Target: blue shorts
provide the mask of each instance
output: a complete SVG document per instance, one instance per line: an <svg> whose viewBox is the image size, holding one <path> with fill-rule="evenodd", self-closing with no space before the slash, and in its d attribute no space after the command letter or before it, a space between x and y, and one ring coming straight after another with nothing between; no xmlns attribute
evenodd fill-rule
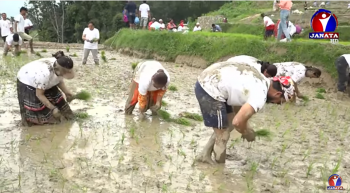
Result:
<svg viewBox="0 0 350 193"><path fill-rule="evenodd" d="M233 110L231 106L227 105L227 103L216 100L209 95L201 86L197 80L195 87L195 94L200 106L205 126L220 129L225 129L229 126L227 114L232 113L233 113Z"/></svg>

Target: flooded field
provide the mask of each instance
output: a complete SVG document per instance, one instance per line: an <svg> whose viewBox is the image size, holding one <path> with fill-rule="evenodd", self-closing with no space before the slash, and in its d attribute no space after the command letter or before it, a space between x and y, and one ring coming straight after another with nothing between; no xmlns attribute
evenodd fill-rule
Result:
<svg viewBox="0 0 350 193"><path fill-rule="evenodd" d="M209 192L237 193L248 192L284 192L299 193L326 192L329 176L335 172L343 178L343 186L347 189L350 179L349 130L350 121L349 98L337 101L335 93L330 92L316 95L316 90L323 86L313 86L306 82L299 89L311 99L307 102L298 101L297 105L266 105L251 121L254 129L269 129L273 134L271 139L259 139L251 145L236 137L231 138L226 165L212 166L194 161L211 135L212 130L203 126L202 122L192 121L193 126L185 126L167 122L150 113L145 121L139 123L137 108L132 116L125 116L123 110L132 73L131 63L142 60L106 51L107 63L101 61L101 66L95 66L90 55L87 65L81 65L82 50L71 50L70 54L76 53L77 78L66 83L72 91L88 90L94 97L90 102L72 101L71 108L75 111L85 112L90 116L86 119L57 126L22 128L18 126L20 118L15 85L16 75L18 67L0 62L1 91L0 112L0 192L29 193L36 192L63 193L101 193L178 192L200 193ZM200 113L193 89L197 76L202 70L165 62L162 64L168 69L171 76L172 85L177 87L177 91L167 91L164 101L168 104L163 108L175 117L183 111ZM48 50L42 56L47 57L58 50ZM25 60L32 60L38 56L27 57L21 56Z"/></svg>

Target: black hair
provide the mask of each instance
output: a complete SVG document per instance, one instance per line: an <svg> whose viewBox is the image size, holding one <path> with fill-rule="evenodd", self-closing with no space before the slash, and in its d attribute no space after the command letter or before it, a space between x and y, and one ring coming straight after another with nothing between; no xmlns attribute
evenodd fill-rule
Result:
<svg viewBox="0 0 350 193"><path fill-rule="evenodd" d="M304 66L306 67L306 71L313 71L313 72L316 77L320 77L321 75L321 70L319 70L319 69L312 66Z"/></svg>
<svg viewBox="0 0 350 193"><path fill-rule="evenodd" d="M283 91L281 83L278 81L274 81L272 80L271 84L272 88L273 88L278 91L281 92L282 92L281 99L284 95L284 91ZM274 99L268 96L270 95L267 95L267 101L265 102L269 103Z"/></svg>
<svg viewBox="0 0 350 193"><path fill-rule="evenodd" d="M272 77L276 76L277 72L277 67L275 65L271 64L268 62L261 61L257 61L257 64L258 62L261 66L261 73L264 73L265 69L267 73Z"/></svg>
<svg viewBox="0 0 350 193"><path fill-rule="evenodd" d="M88 24L92 24L94 27L94 24L91 20Z"/></svg>
<svg viewBox="0 0 350 193"><path fill-rule="evenodd" d="M61 57L61 56L65 56L64 52L63 51L59 51L54 54L52 54L52 57L55 57L57 59Z"/></svg>
<svg viewBox="0 0 350 193"><path fill-rule="evenodd" d="M13 40L14 42L18 42L19 40L19 36L16 32L13 36Z"/></svg>
<svg viewBox="0 0 350 193"><path fill-rule="evenodd" d="M212 24L212 27L215 27L215 24Z"/></svg>
<svg viewBox="0 0 350 193"><path fill-rule="evenodd" d="M73 67L73 61L70 57L66 56L61 56L57 58L57 63L61 66L67 69L72 69Z"/></svg>
<svg viewBox="0 0 350 193"><path fill-rule="evenodd" d="M261 13L261 16L262 18L266 16L265 15L264 13Z"/></svg>
<svg viewBox="0 0 350 193"><path fill-rule="evenodd" d="M160 86L164 87L167 84L168 78L163 69L159 69L153 79L155 83L159 85Z"/></svg>
<svg viewBox="0 0 350 193"><path fill-rule="evenodd" d="M28 9L24 7L21 7L20 10L20 12L25 11L26 11L27 13Z"/></svg>
<svg viewBox="0 0 350 193"><path fill-rule="evenodd" d="M146 3L146 1L143 1L143 3Z"/></svg>

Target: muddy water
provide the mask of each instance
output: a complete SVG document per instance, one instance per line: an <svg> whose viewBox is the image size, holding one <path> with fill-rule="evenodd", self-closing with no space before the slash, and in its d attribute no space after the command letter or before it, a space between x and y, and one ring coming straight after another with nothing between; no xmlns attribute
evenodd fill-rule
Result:
<svg viewBox="0 0 350 193"><path fill-rule="evenodd" d="M325 192L325 185L330 174L336 173L342 176L343 186L347 186L350 175L350 165L348 132L350 120L349 110L350 104L335 99L335 94L326 92L324 100L315 98L317 87L312 87L306 83L300 87L301 91L311 99L307 104L299 101L297 105L268 105L251 120L255 129L269 129L273 134L270 140L260 139L250 146L244 141L231 139L226 166L212 166L194 162L194 158L203 148L210 136L212 131L199 122L192 122L196 125L188 127L164 122L157 117L148 116L144 122L139 122L137 116L137 108L132 116L124 116L123 109L132 72L131 63L141 60L106 51L108 62L96 67L90 57L87 66L80 65L82 52L78 50L71 50L71 54L75 53L80 57L74 57L78 71L76 80L66 82L74 93L82 89L89 90L93 96L93 100L88 102L74 101L70 104L73 110L87 112L90 117L86 120L53 126L21 128L17 125L20 119L14 83L15 77L13 73L9 75L10 83L7 78L1 79L0 121L0 192L112 192L238 192ZM202 70L169 63L163 63L171 75L172 84L179 89L175 92L168 91L164 99L169 105L163 108L175 116L184 111L199 113L199 108L193 93L193 87L197 76ZM47 56L57 50L49 50L42 56Z"/></svg>

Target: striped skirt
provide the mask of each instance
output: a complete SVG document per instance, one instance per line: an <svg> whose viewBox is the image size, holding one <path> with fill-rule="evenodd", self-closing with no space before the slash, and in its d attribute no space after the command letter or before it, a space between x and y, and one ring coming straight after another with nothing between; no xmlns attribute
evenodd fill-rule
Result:
<svg viewBox="0 0 350 193"><path fill-rule="evenodd" d="M56 124L61 122L61 119L57 119L53 116L52 111L48 108L40 101L36 95L36 89L21 82L17 79L17 91L22 123L23 126L27 126L49 124ZM47 90L46 90L44 94L49 101L59 109L62 116L68 120L69 120L75 117L69 105L64 98L57 86L55 86Z"/></svg>

